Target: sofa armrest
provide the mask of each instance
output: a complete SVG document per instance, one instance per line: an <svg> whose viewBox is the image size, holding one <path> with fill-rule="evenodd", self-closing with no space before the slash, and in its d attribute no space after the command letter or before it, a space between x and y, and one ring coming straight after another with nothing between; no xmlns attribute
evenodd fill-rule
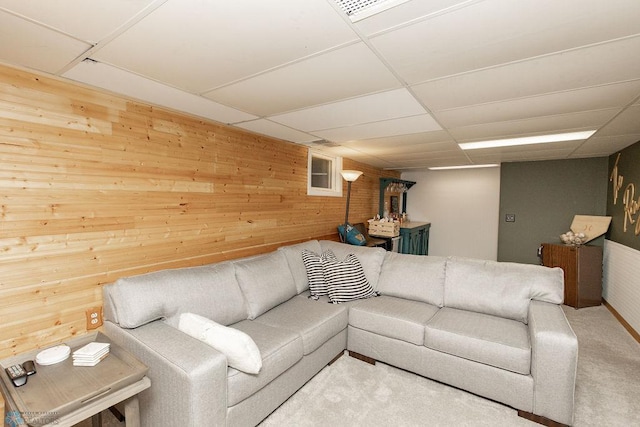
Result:
<svg viewBox="0 0 640 427"><path fill-rule="evenodd" d="M227 409L227 362L225 356L206 344L161 321L155 321L134 329L124 329L107 320L104 326L104 332L116 344L126 349L149 368L147 376L151 379L151 387L140 394L141 426L180 425L225 425Z"/></svg>
<svg viewBox="0 0 640 427"><path fill-rule="evenodd" d="M577 338L570 326L560 305L532 300L530 304L528 321L532 350L531 373L534 380L534 392L533 413L567 425L573 425L574 410L575 384L577 368L578 346Z"/></svg>

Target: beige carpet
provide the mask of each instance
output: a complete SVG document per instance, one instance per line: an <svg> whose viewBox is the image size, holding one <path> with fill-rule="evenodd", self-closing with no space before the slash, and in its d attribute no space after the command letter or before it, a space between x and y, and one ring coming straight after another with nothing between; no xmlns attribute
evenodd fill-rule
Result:
<svg viewBox="0 0 640 427"><path fill-rule="evenodd" d="M381 363L370 365L345 355L331 366L325 368L262 423L260 427L303 426L534 426L536 424L518 417L514 409ZM640 346L624 329L604 306L576 310L565 306L565 312L579 340L579 361L576 391L575 426L625 426L640 425ZM121 425L108 413L104 413L105 426L113 427ZM83 427L91 424L83 423Z"/></svg>

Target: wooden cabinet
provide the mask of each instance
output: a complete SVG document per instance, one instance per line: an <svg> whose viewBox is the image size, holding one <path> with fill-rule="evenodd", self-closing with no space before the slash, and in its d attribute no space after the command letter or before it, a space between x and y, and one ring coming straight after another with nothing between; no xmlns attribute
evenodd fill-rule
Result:
<svg viewBox="0 0 640 427"><path fill-rule="evenodd" d="M543 243L541 247L541 256L543 265L550 267L561 267L564 272L565 287L564 292L564 304L577 308L600 305L602 300L602 246L571 246L560 244Z"/></svg>
<svg viewBox="0 0 640 427"><path fill-rule="evenodd" d="M401 225L400 230L400 236L402 237L401 244L401 253L419 255L428 255L430 223L410 222L406 222Z"/></svg>

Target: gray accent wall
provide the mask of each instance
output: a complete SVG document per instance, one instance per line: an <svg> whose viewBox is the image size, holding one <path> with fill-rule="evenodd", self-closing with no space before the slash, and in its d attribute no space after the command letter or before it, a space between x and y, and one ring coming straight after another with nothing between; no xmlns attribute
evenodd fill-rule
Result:
<svg viewBox="0 0 640 427"><path fill-rule="evenodd" d="M574 215L606 215L608 180L608 157L596 158L526 162L501 163L498 245L498 261L518 262L534 264L538 264L537 249L542 242L559 243L559 235L569 230ZM506 214L515 214L515 222L505 222ZM589 243L602 246L605 237L601 237Z"/></svg>

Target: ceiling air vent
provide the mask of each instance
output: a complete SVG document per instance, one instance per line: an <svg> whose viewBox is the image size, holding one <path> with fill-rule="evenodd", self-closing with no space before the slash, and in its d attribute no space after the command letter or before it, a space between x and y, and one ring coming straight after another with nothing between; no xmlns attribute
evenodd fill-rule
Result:
<svg viewBox="0 0 640 427"><path fill-rule="evenodd" d="M353 23L363 19L408 1L409 0L335 0L336 2L349 17Z"/></svg>
<svg viewBox="0 0 640 427"><path fill-rule="evenodd" d="M341 145L337 143L323 139L319 139L321 140L316 140L310 141L311 144L326 147L337 147Z"/></svg>

